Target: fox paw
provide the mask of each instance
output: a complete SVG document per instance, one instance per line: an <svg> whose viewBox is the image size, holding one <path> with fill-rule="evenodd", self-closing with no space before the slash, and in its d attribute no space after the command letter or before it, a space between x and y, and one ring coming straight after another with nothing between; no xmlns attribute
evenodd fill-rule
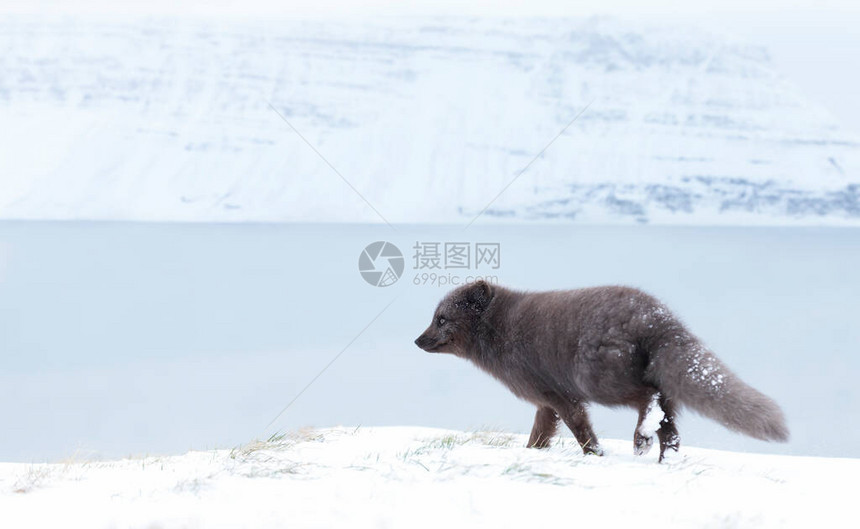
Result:
<svg viewBox="0 0 860 529"><path fill-rule="evenodd" d="M604 450L598 445L593 446L584 446L583 451L585 455L589 455L604 456Z"/></svg>
<svg viewBox="0 0 860 529"><path fill-rule="evenodd" d="M653 443L653 436L646 436L642 435L637 432L634 438L634 455L639 456L645 455L651 450Z"/></svg>
<svg viewBox="0 0 860 529"><path fill-rule="evenodd" d="M669 459L671 460L670 456L670 452L673 451L677 453L679 452L679 451L678 447L671 447L661 451L660 455L658 459L658 463L662 463L666 460Z"/></svg>
<svg viewBox="0 0 860 529"><path fill-rule="evenodd" d="M676 435L672 435L666 440L665 444L661 446L661 450L660 455L658 462L663 462L668 455L667 451L679 452L680 444L680 438Z"/></svg>

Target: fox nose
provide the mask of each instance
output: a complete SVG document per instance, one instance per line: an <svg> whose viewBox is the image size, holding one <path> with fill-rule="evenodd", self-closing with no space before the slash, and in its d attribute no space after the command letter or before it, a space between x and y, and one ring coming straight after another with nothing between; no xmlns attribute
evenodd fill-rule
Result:
<svg viewBox="0 0 860 529"><path fill-rule="evenodd" d="M414 342L419 348L424 348L432 344L435 341L423 334L417 338Z"/></svg>

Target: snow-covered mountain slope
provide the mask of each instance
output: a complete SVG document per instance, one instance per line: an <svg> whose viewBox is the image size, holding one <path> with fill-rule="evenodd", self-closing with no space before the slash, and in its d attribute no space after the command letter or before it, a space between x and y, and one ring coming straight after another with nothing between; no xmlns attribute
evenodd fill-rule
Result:
<svg viewBox="0 0 860 529"><path fill-rule="evenodd" d="M524 449L525 436L487 433L465 433L419 428L389 427L309 431L235 449L99 462L73 461L57 464L0 464L0 519L9 527L107 528L112 527L430 527L534 527L584 524L605 527L840 527L852 524L854 491L847 478L860 470L859 460L759 455L686 448L660 465L655 454L635 458L630 441L607 441L605 457L584 456L573 440L562 440L548 450Z"/></svg>
<svg viewBox="0 0 860 529"><path fill-rule="evenodd" d="M528 169L490 205L481 222L494 219L592 222L860 224L860 138L839 129L825 110L805 98L773 69L765 50L694 29L650 27L611 19L382 19L335 22L289 21L236 21L214 18L117 19L3 16L0 27L0 218L238 221L468 222L524 169Z"/></svg>

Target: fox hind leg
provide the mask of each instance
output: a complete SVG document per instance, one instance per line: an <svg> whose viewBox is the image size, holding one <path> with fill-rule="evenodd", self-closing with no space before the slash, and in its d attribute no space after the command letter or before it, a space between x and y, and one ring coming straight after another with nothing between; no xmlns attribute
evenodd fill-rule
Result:
<svg viewBox="0 0 860 529"><path fill-rule="evenodd" d="M660 422L660 428L656 431L660 444L660 451L659 462L663 461L666 450L671 449L677 452L680 446L680 439L679 434L674 422L675 421L677 409L673 401L661 395L658 402L664 414L663 418Z"/></svg>
<svg viewBox="0 0 860 529"><path fill-rule="evenodd" d="M554 409L547 407L539 407L536 413L534 423L527 446L529 448L546 448L550 446L550 441L557 431L559 417Z"/></svg>
<svg viewBox="0 0 860 529"><path fill-rule="evenodd" d="M638 413L638 419L634 434L633 442L634 446L634 455L640 456L648 453L653 445L653 435L657 428L653 423L653 415L658 404L659 394L653 394L642 400L637 407Z"/></svg>

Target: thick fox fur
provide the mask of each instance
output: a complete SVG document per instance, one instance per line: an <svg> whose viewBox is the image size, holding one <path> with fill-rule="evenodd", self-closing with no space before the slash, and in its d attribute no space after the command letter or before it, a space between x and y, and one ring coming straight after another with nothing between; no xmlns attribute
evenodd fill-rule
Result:
<svg viewBox="0 0 860 529"><path fill-rule="evenodd" d="M644 454L652 444L651 432L642 431L642 423L654 403L658 403L664 415L657 432L661 462L667 449L678 450L680 440L674 423L680 406L686 406L735 431L763 440L787 441L789 434L783 415L776 402L744 383L711 352L658 299L633 288L610 286L566 291L520 292L481 281L452 290L438 305L431 324L414 343L427 352L450 353L469 360L505 384L515 395L538 406L528 446L540 448L548 446L560 419L569 427L585 453L603 454L587 414L586 404L592 402L609 406L631 406L639 411L639 420L634 433L634 453Z"/></svg>

